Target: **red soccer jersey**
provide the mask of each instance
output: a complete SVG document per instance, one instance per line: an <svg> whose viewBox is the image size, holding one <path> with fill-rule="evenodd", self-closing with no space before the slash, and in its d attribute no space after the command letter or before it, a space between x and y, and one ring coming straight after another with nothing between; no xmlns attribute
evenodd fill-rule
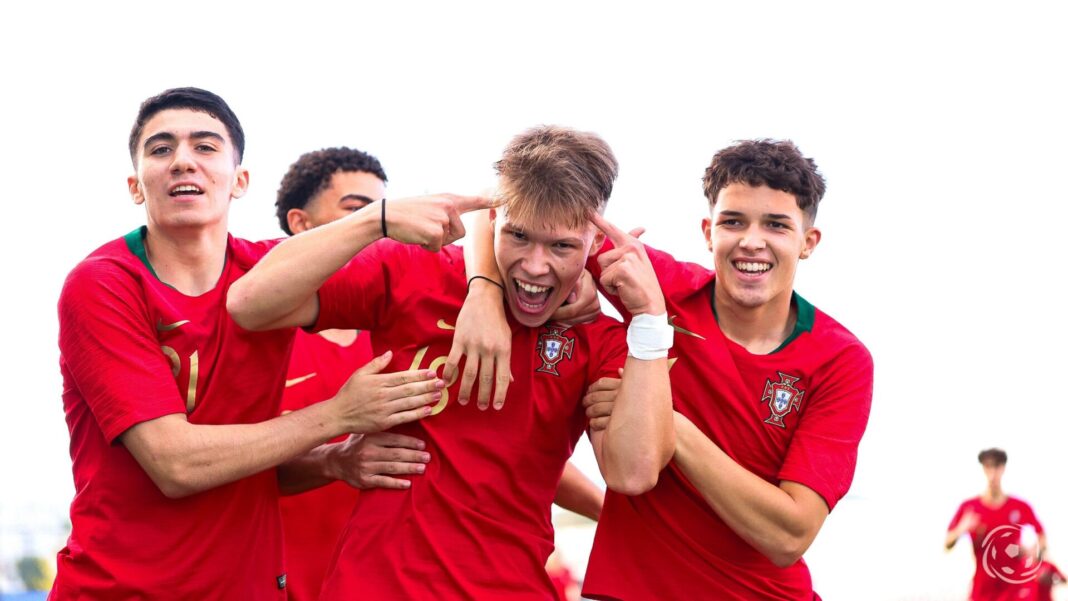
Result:
<svg viewBox="0 0 1068 601"><path fill-rule="evenodd" d="M480 411L474 402L462 407L455 402L458 381L446 388L433 416L392 430L424 440L432 459L423 475L412 477L409 490L364 490L343 537L323 590L323 599L339 599L358 594L370 599L428 599L545 600L557 598L544 566L553 546L551 506L563 468L587 422L580 400L589 384L621 367L626 357L625 333L619 323L604 317L591 324L567 328L549 324L539 328L527 328L512 322L511 386L504 409ZM439 369L446 360L466 288L461 248L449 247L438 253L382 240L365 250L320 290L319 328L369 328L376 355L391 349L395 355L387 371L415 368Z"/></svg>
<svg viewBox="0 0 1068 601"><path fill-rule="evenodd" d="M319 592L340 533L346 524L360 492L344 482L335 482L301 494L281 497L280 502L285 540L288 598L295 601L313 601L319 597ZM343 347L319 335L298 331L289 365L282 401L282 412L297 410L333 397L354 371L372 359L370 336L365 332L360 332L352 344Z"/></svg>
<svg viewBox="0 0 1068 601"><path fill-rule="evenodd" d="M848 490L854 471L858 445L867 422L872 394L872 360L866 348L846 329L795 294L799 327L782 347L769 355L755 355L723 336L711 307L714 273L696 264L677 262L670 255L646 247L666 299L669 320L676 330L670 372L675 407L738 464L774 485L783 480L799 482L819 493L831 508ZM653 491L633 498L607 491L582 593L590 598L638 600L708 598L723 600L797 600L813 598L811 579L804 560L781 569L734 533L706 502L674 462L670 462ZM599 276L599 266L592 260L587 266Z"/></svg>
<svg viewBox="0 0 1068 601"><path fill-rule="evenodd" d="M1037 578L1040 567L1032 555L1020 551L1021 535L1025 529L1032 529L1035 535L1045 532L1031 508L1026 502L1011 496L999 507L988 507L978 496L963 502L955 514L947 530L954 529L969 510L978 516L978 524L970 534L976 565L970 601L1016 601L1037 599L1039 592Z"/></svg>
<svg viewBox="0 0 1068 601"><path fill-rule="evenodd" d="M185 498L167 499L117 438L131 426L169 414L186 412L190 422L201 424L255 423L277 415L293 329L252 334L234 324L225 308L226 290L267 251L271 243L252 243L229 237L224 270L214 290L192 298L160 282L145 260L143 228L99 248L77 266L67 278L59 302L61 366L64 408L71 437L71 453L76 494L71 507L71 536L57 557L58 571L50 599L284 599L281 527L277 504L278 488L274 469Z"/></svg>

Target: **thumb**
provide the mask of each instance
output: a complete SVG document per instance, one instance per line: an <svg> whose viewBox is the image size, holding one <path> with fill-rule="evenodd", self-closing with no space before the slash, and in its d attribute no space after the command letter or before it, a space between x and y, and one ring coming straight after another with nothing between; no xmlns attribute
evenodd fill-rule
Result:
<svg viewBox="0 0 1068 601"><path fill-rule="evenodd" d="M645 233L646 229L643 227L637 227L629 232L629 235L637 239L638 238Z"/></svg>
<svg viewBox="0 0 1068 601"><path fill-rule="evenodd" d="M389 363L392 357L392 351L387 351L381 355L374 358L362 367L358 369L356 373L363 374L375 374L381 372Z"/></svg>

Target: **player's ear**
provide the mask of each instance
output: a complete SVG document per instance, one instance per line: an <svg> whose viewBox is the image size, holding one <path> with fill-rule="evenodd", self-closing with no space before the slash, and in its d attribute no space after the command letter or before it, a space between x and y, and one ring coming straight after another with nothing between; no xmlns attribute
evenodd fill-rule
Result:
<svg viewBox="0 0 1068 601"><path fill-rule="evenodd" d="M286 213L287 222L290 230L294 235L312 229L314 226L305 210L298 208L292 208Z"/></svg>
<svg viewBox="0 0 1068 601"><path fill-rule="evenodd" d="M143 203L145 199L139 180L136 174L128 176L128 187L131 197L135 204L139 205Z"/></svg>
<svg viewBox="0 0 1068 601"><path fill-rule="evenodd" d="M600 250L604 243L606 239L606 235L600 229L595 227L594 229L595 233L591 247L590 254L596 254Z"/></svg>
<svg viewBox="0 0 1068 601"><path fill-rule="evenodd" d="M801 259L807 259L814 251L821 238L821 231L815 227L810 227L804 231L804 244L800 256Z"/></svg>
<svg viewBox="0 0 1068 601"><path fill-rule="evenodd" d="M711 251L712 249L712 222L710 217L706 217L702 219L701 224L702 229L706 242L708 250Z"/></svg>
<svg viewBox="0 0 1068 601"><path fill-rule="evenodd" d="M231 198L240 198L246 193L249 183L249 173L247 169L240 165L238 165L235 172L233 184L231 190Z"/></svg>

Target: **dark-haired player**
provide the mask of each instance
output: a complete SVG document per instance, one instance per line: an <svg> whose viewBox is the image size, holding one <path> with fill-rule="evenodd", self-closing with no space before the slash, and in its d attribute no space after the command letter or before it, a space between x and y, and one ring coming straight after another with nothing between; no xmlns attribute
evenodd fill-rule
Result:
<svg viewBox="0 0 1068 601"><path fill-rule="evenodd" d="M76 493L71 508L72 533L60 555L52 599L284 599L285 578L277 500L279 484L273 468L341 434L373 432L428 415L442 382L426 369L379 375L391 357L380 357L352 377L328 401L276 418L293 329L254 334L235 325L225 310L226 290L268 250L272 243L253 243L228 236L227 219L231 200L244 195L250 179L241 162L245 138L237 117L220 97L198 88L177 88L148 99L141 106L128 143L136 173L127 180L134 203L145 206L147 225L97 249L70 272L59 300L61 370ZM455 213L452 199L435 197L397 202L391 224L394 234L433 246L452 240L439 224Z"/></svg>
<svg viewBox="0 0 1068 601"><path fill-rule="evenodd" d="M335 564L322 590L323 599L356 595L387 599L555 599L545 565L554 542L549 510L564 466L587 423L580 399L589 383L627 363L611 426L591 437L608 486L633 493L649 489L670 454L670 406L666 360L671 335L655 279L639 247L602 220L598 222L624 247L613 269L627 306L653 323L632 328L629 346L621 325L607 318L571 328L547 322L578 282L587 256L604 238L592 223L608 200L617 169L614 155L599 136L562 128L543 126L516 136L497 165L505 206L495 212L500 270L509 275L505 285L512 345L512 398L497 412L451 402L457 386L447 387L433 414L418 427L399 427L392 431L423 439L433 459L408 490L365 490L339 545ZM376 209L388 213L392 202L373 205L352 216L284 241L230 291L229 307L238 322L255 329L300 325L370 329L375 350L392 349L395 366L438 369L446 362L457 316L468 287L461 249L447 246L439 253L389 242L370 244L379 234Z"/></svg>
<svg viewBox="0 0 1068 601"><path fill-rule="evenodd" d="M789 142L756 140L740 142L717 153L705 174L704 187L711 215L701 223L715 269L679 262L664 252L646 249L665 295L668 314L676 334L671 378L675 411L675 455L653 490L633 498L608 492L587 570L583 594L590 598L638 600L706 598L729 600L796 600L814 598L809 572L801 556L815 538L830 510L848 489L853 475L858 445L868 419L872 393L872 360L867 350L850 332L792 290L796 266L813 252L822 236L813 224L825 184L814 163ZM613 282L594 260L589 267L609 290ZM592 411L612 392L594 390L589 396Z"/></svg>

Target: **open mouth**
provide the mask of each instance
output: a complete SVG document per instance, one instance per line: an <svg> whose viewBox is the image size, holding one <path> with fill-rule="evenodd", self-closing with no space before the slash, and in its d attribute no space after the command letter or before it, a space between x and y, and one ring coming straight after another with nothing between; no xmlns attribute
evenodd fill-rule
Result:
<svg viewBox="0 0 1068 601"><path fill-rule="evenodd" d="M543 311L553 290L553 287L547 286L543 286L521 281L513 278L513 285L516 292L517 305L522 311L530 313L539 313Z"/></svg>
<svg viewBox="0 0 1068 601"><path fill-rule="evenodd" d="M732 264L736 270L746 274L759 275L768 272L773 267L770 263L759 261L734 261Z"/></svg>
<svg viewBox="0 0 1068 601"><path fill-rule="evenodd" d="M203 190L194 185L180 185L171 189L169 193L171 197L203 194Z"/></svg>

